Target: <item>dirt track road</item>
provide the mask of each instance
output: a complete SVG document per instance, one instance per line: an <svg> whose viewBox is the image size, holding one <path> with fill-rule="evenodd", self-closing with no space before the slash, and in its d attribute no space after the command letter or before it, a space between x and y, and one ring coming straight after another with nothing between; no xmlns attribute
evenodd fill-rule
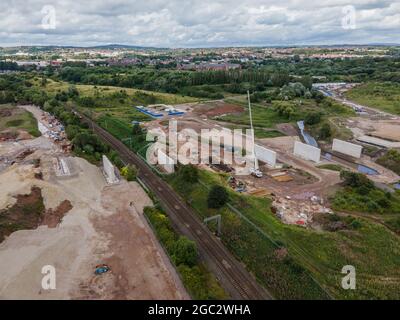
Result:
<svg viewBox="0 0 400 320"><path fill-rule="evenodd" d="M296 186L287 191L287 195L296 197L296 195L301 194L305 192L314 194L321 197L325 197L327 192L331 187L340 182L339 173L334 171L322 170L318 168L309 161L303 160L293 155L294 140L297 138L288 136L286 137L281 137L270 139L259 139L259 142L266 147L268 147L277 152L277 157L280 162L285 163L299 169L306 171L319 180L310 184Z"/></svg>

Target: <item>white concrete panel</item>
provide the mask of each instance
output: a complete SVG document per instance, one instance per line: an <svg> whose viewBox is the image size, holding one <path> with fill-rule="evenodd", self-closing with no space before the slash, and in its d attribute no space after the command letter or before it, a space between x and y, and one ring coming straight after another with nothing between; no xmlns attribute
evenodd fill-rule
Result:
<svg viewBox="0 0 400 320"><path fill-rule="evenodd" d="M336 139L334 139L333 142L332 150L335 151L357 158L360 158L361 156L362 151L363 147L362 146L347 142L342 140Z"/></svg>
<svg viewBox="0 0 400 320"><path fill-rule="evenodd" d="M298 141L295 141L294 148L294 155L298 156L306 160L310 160L316 162L320 162L321 150L321 149L302 143Z"/></svg>
<svg viewBox="0 0 400 320"><path fill-rule="evenodd" d="M173 173L175 170L175 164L174 160L165 154L162 150L158 149L158 164L162 167L163 167L166 172L169 173Z"/></svg>
<svg viewBox="0 0 400 320"><path fill-rule="evenodd" d="M255 152L257 159L268 164L270 166L275 168L277 155L275 151L270 150L266 148L256 144L255 147Z"/></svg>
<svg viewBox="0 0 400 320"><path fill-rule="evenodd" d="M370 144L381 147L388 148L388 149L393 148L400 148L400 142L394 142L379 138L370 136L362 136L357 138L357 140L361 142Z"/></svg>
<svg viewBox="0 0 400 320"><path fill-rule="evenodd" d="M115 172L115 168L108 158L107 158L104 154L102 158L103 160L103 168L107 182L107 183L111 184L119 182L119 179L116 177Z"/></svg>

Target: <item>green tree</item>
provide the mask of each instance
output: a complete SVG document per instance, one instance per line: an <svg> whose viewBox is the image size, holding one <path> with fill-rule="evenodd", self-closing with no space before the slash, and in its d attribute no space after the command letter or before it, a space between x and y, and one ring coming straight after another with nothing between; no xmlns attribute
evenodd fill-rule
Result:
<svg viewBox="0 0 400 320"><path fill-rule="evenodd" d="M330 125L328 123L324 123L320 129L319 134L319 138L323 140L325 140L331 137L332 134Z"/></svg>
<svg viewBox="0 0 400 320"><path fill-rule="evenodd" d="M179 176L181 180L192 184L197 183L199 178L199 173L197 167L191 164L187 165L185 165L180 167L179 172Z"/></svg>
<svg viewBox="0 0 400 320"><path fill-rule="evenodd" d="M197 264L198 255L197 248L195 242L190 240L187 238L183 236L182 236L174 243L173 250L173 258L176 265L178 266L182 264L192 267Z"/></svg>
<svg viewBox="0 0 400 320"><path fill-rule="evenodd" d="M344 170L342 170L340 174L340 177L343 181L344 185L359 189L360 190L370 190L375 189L375 187L372 181L366 176L360 173L352 172Z"/></svg>
<svg viewBox="0 0 400 320"><path fill-rule="evenodd" d="M132 134L136 136L137 135L139 135L143 133L142 130L142 129L139 124L134 124L132 128Z"/></svg>
<svg viewBox="0 0 400 320"><path fill-rule="evenodd" d="M137 171L136 167L132 165L130 165L123 167L121 170L121 175L126 178L127 181L132 181L136 180L137 175Z"/></svg>
<svg viewBox="0 0 400 320"><path fill-rule="evenodd" d="M308 112L305 117L305 121L304 119L305 124L309 125L313 125L318 124L321 120L321 113L317 112Z"/></svg>
<svg viewBox="0 0 400 320"><path fill-rule="evenodd" d="M228 193L225 188L221 186L216 185L211 188L211 189L208 195L207 203L209 208L213 208L217 209L220 208L226 204L229 198L229 197Z"/></svg>

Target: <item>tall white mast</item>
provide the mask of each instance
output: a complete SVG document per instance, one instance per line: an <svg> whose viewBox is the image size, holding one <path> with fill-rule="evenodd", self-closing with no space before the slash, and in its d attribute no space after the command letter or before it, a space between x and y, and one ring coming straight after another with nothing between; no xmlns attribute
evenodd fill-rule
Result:
<svg viewBox="0 0 400 320"><path fill-rule="evenodd" d="M251 135L253 151L254 159L254 168L255 170L259 170L258 162L255 151L255 140L253 124L252 114L250 98L249 89L247 92L248 100L249 112L251 131Z"/></svg>

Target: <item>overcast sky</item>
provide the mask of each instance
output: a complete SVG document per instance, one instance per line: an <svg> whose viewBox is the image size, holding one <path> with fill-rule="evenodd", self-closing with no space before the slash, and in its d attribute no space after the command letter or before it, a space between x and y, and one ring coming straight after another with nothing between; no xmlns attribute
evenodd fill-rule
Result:
<svg viewBox="0 0 400 320"><path fill-rule="evenodd" d="M83 0L0 0L0 46L21 45L69 45L88 46L102 44L122 44L163 47L201 47L254 45L259 46L278 45L333 44L400 43L400 0L214 0Z"/></svg>

